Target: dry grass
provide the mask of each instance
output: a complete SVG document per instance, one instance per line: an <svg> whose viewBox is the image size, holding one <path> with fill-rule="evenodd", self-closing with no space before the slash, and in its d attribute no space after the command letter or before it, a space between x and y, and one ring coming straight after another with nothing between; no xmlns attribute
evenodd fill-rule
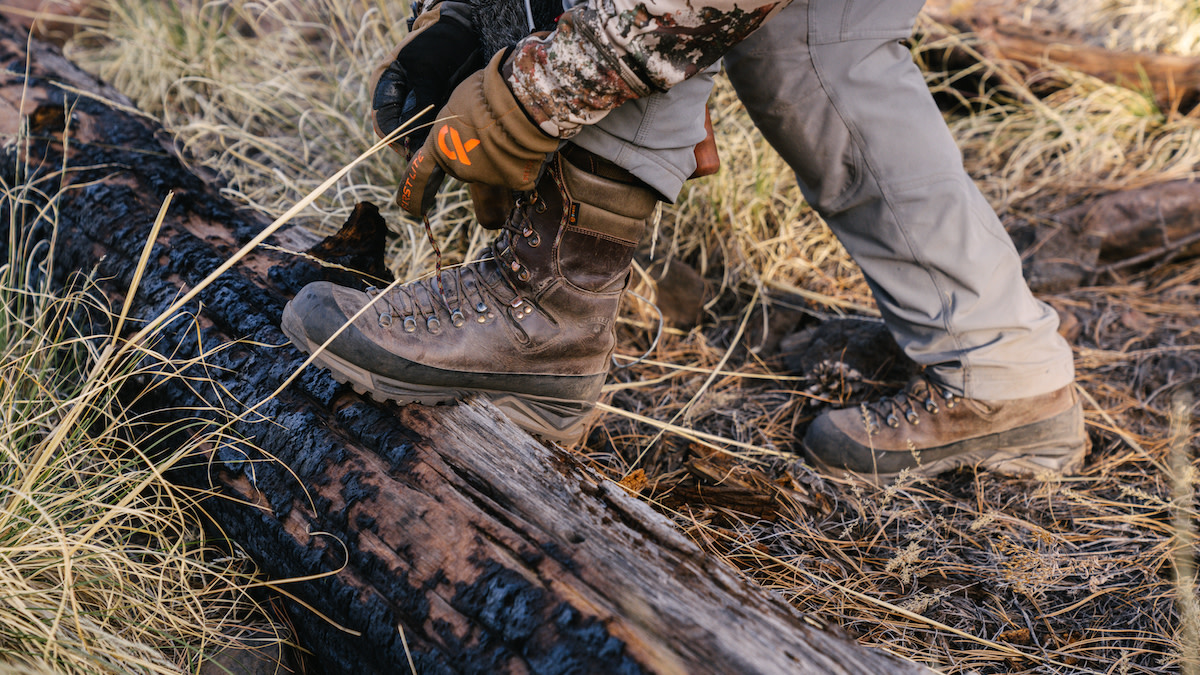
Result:
<svg viewBox="0 0 1200 675"><path fill-rule="evenodd" d="M159 116L197 167L216 172L227 182L225 195L273 218L287 210L376 141L367 119L369 76L402 36L407 3L354 0L183 2L163 4L157 0L105 2L111 13L110 29L82 33L68 52L136 101L141 109ZM389 257L403 278L426 273L433 254L422 227L402 220L392 201L403 164L390 152L370 158L296 219L315 231L330 234L343 223L359 200L378 204L399 232ZM445 191L434 232L454 258L486 246L485 236L469 225L470 211L464 207L465 189Z"/></svg>
<svg viewBox="0 0 1200 675"><path fill-rule="evenodd" d="M757 134L727 87L720 87L712 107L726 163L719 175L689 184L681 203L666 210L647 251L694 265L713 285L706 323L691 332L668 331L648 361L614 373L604 399L611 409L578 452L603 473L630 486L675 518L691 537L801 608L838 623L865 642L950 672L1195 672L1199 620L1194 595L1196 435L1194 391L1200 371L1200 267L1188 261L1159 265L1052 298L1083 324L1075 350L1094 448L1083 476L1050 484L961 471L932 481L903 478L889 488L867 487L816 474L793 455L796 437L823 406L860 400L885 385L872 379L786 372L774 347L779 333L835 314L870 314L874 305L858 270L801 197L786 167ZM221 173L231 197L275 217L373 142L365 121L367 75L396 40L404 3L375 1L170 3L170 13L156 0L111 0L111 24L74 42L71 53L164 120L199 167ZM1051 212L1109 190L1195 176L1200 162L1200 122L1159 108L1143 95L1068 72L1055 73L1060 92L1039 100L1002 63L980 66L996 75L985 88L968 74L926 73L942 100L960 102L948 118L971 172L1006 221L1037 222ZM1108 8L1126 17L1111 34L1134 45L1193 53L1200 24L1195 3L1079 3L1080 13L1061 15L1095 36ZM359 166L299 217L319 232L341 222L358 199L388 205L400 166L396 158L381 155ZM486 236L471 226L460 190L445 195L434 229L450 259L472 256ZM397 235L389 251L401 278L427 273L433 262L422 230L392 210L384 212ZM638 356L653 340L654 312L629 301L621 328L621 353ZM918 58L945 45L917 45Z"/></svg>
<svg viewBox="0 0 1200 675"><path fill-rule="evenodd" d="M135 413L137 402L117 395L122 389L149 392L148 383L179 376L190 366L118 337L126 314L109 309L87 275L75 273L65 288L54 283L55 195L45 191L57 185L61 176L49 174L31 180L21 175L0 180L0 212L7 219L0 268L0 673L176 673L193 669L263 615L249 591L260 585L251 562L204 535L198 495L179 489L164 478L164 473L200 456L203 449L226 442L224 429L203 411L171 424ZM160 447L165 439L180 433L191 441L168 451ZM266 644L284 639L268 630L257 636Z"/></svg>
<svg viewBox="0 0 1200 675"><path fill-rule="evenodd" d="M1112 49L1191 55L1200 54L1200 3L1195 0L1036 0L1025 4L1023 10L1027 16L1040 15L1050 18L1064 29L1083 35L1094 44Z"/></svg>

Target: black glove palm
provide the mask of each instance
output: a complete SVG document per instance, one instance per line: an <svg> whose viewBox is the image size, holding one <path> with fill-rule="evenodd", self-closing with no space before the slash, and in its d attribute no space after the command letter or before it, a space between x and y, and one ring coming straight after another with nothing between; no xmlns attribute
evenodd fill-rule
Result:
<svg viewBox="0 0 1200 675"><path fill-rule="evenodd" d="M408 158L423 145L429 132L428 124L434 120L456 86L486 63L480 40L470 18L470 7L463 3L445 0L418 16L411 27L409 35L402 41L391 61L376 73L372 105L375 128L380 137L385 137L404 124L413 121L410 132L392 146ZM417 114L427 108L427 112L416 120Z"/></svg>

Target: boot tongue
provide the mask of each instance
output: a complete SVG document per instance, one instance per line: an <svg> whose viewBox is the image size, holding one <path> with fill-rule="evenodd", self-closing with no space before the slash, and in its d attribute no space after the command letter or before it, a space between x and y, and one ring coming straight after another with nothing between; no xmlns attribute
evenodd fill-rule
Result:
<svg viewBox="0 0 1200 675"><path fill-rule="evenodd" d="M514 283L502 268L502 262L497 258L496 251L493 244L490 256L486 256L475 265L482 282L499 301L507 305L513 302L518 296Z"/></svg>

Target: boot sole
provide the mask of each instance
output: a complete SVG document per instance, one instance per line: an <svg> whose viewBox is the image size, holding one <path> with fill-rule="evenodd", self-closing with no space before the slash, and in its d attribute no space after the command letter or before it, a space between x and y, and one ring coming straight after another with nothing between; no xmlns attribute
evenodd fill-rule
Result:
<svg viewBox="0 0 1200 675"><path fill-rule="evenodd" d="M403 382L368 371L328 351L323 351L316 355L313 363L330 371L336 382L350 385L356 392L381 402L388 401L403 405L414 403L425 405L438 405L458 403L472 396L479 396L488 400L518 426L530 434L549 441L570 445L582 440L595 409L594 402L558 398L474 388L459 388ZM300 326L295 324L294 315L285 309L280 329L300 351L311 355L321 346L309 340Z"/></svg>
<svg viewBox="0 0 1200 675"><path fill-rule="evenodd" d="M996 434L994 442L1002 448L987 447L952 455L907 469L908 475L928 477L966 467L994 471L1002 475L1021 478L1053 478L1079 474L1092 442L1083 428L1080 403L1076 402L1074 407L1060 415L1070 415L1081 421L1076 430L1079 441L1066 443L1060 440L1024 441L1021 437L1038 436L1038 427L1055 425L1056 418ZM828 465L805 447L806 460L827 475L835 476L847 474L879 486L890 484L904 472L868 474Z"/></svg>

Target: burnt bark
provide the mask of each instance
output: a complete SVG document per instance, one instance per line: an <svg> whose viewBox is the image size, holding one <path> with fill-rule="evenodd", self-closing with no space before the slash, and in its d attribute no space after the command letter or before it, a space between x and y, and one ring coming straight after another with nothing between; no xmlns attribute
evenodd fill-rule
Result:
<svg viewBox="0 0 1200 675"><path fill-rule="evenodd" d="M173 480L216 493L203 504L219 527L274 579L309 578L284 585L290 618L320 671L335 673L407 673L409 655L419 673L797 673L926 672L920 667L859 646L817 617L803 617L778 597L749 583L681 535L666 518L590 471L563 450L538 444L485 402L438 408L386 406L365 399L311 367L291 385L233 426L230 440L175 472ZM55 273L95 269L106 295L122 300L163 199L175 195L133 305L134 322L156 316L263 229L264 221L222 199L216 187L186 170L158 125L131 110L128 101L67 62L53 49L35 43L29 54L21 32L0 24L0 130L11 142L22 118L30 123L29 144L7 142L0 165L6 181L45 179L59 189ZM184 312L199 319L166 323L153 348L185 360L206 353L202 387L165 377L135 394L158 410L219 405L236 414L265 399L305 361L277 328L289 290L312 272L276 251L258 250L211 285ZM34 176L18 176L21 165L34 166ZM294 247L296 237L273 242Z"/></svg>

